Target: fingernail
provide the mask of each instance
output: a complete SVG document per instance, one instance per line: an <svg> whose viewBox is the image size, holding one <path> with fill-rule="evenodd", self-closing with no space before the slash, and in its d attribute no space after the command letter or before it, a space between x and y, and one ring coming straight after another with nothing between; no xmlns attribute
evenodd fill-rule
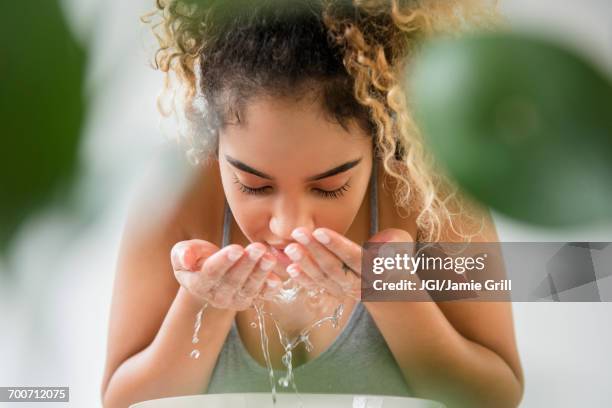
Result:
<svg viewBox="0 0 612 408"><path fill-rule="evenodd" d="M300 252L296 246L289 246L285 248L284 252L288 255L291 260L296 261L300 260L301 256Z"/></svg>
<svg viewBox="0 0 612 408"><path fill-rule="evenodd" d="M260 266L262 270L266 271L272 268L276 261L274 260L270 260L266 258L263 258L260 263Z"/></svg>
<svg viewBox="0 0 612 408"><path fill-rule="evenodd" d="M250 259L255 261L259 259L264 253L265 251L262 249L258 247L249 247L247 251L248 251Z"/></svg>
<svg viewBox="0 0 612 408"><path fill-rule="evenodd" d="M280 283L279 281L272 279L268 279L267 282L268 286L273 287L278 287Z"/></svg>
<svg viewBox="0 0 612 408"><path fill-rule="evenodd" d="M320 243L324 244L328 244L330 241L330 237L322 230L318 229L313 232L313 235Z"/></svg>
<svg viewBox="0 0 612 408"><path fill-rule="evenodd" d="M228 252L228 259L233 262L237 260L242 256L243 252L242 250L234 247L235 248L231 248Z"/></svg>
<svg viewBox="0 0 612 408"><path fill-rule="evenodd" d="M303 231L297 229L293 231L291 235L295 240L304 245L308 245L310 242L309 238L307 236Z"/></svg>
<svg viewBox="0 0 612 408"><path fill-rule="evenodd" d="M187 245L185 244L176 244L172 249L172 251L171 256L174 262L178 266L185 268L185 253L187 249Z"/></svg>
<svg viewBox="0 0 612 408"><path fill-rule="evenodd" d="M299 274L299 272L295 266L293 265L291 265L286 268L286 269L288 273L292 278L296 278Z"/></svg>

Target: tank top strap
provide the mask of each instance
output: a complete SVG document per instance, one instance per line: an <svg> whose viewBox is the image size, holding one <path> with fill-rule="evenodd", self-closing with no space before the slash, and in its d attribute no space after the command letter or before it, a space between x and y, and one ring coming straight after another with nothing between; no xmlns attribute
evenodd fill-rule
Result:
<svg viewBox="0 0 612 408"><path fill-rule="evenodd" d="M222 248L230 244L230 238L231 219L232 215L231 210L228 204L226 199L224 199L224 216L223 227Z"/></svg>
<svg viewBox="0 0 612 408"><path fill-rule="evenodd" d="M374 161L372 168L369 185L370 191L370 233L370 237L377 233L379 228L378 217L379 216L378 212L377 181L378 181L377 174L378 167ZM230 236L231 219L232 215L231 210L225 198L224 201L224 213L223 230L222 247L229 245L231 237Z"/></svg>
<svg viewBox="0 0 612 408"><path fill-rule="evenodd" d="M370 233L368 239L378 232L379 227L378 216L379 218L378 210L378 206L377 185L378 179L377 174L378 170L377 161L373 159L373 163L370 180Z"/></svg>

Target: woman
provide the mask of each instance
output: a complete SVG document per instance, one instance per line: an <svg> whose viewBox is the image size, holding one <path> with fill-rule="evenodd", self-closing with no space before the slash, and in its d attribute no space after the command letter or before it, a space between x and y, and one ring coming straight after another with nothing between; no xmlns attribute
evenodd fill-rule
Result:
<svg viewBox="0 0 612 408"><path fill-rule="evenodd" d="M198 160L197 176L173 210L157 220L144 216L140 206L127 224L121 246L110 323L107 364L101 392L105 407L125 407L137 401L184 394L270 391L259 332L249 324L256 320L252 302L273 296L288 278L308 289L323 289L346 306L337 329L324 324L311 333L312 352L297 348L293 354L297 387L303 392L409 395L442 401L451 406L516 407L522 396L523 378L513 333L511 308L508 303L474 302L361 302L359 298L361 245L366 242L463 241L496 242L497 236L488 212L468 203L437 171L425 152L410 117L400 79L409 58L422 39L437 32L457 29L466 18L479 20L488 10L473 5L431 1L305 1L220 2L157 0L161 23L155 26L160 45L156 65L168 74L167 91L185 106L161 110L166 113L184 114L183 139L191 143L190 155ZM302 290L296 301L286 304L266 301L265 306L291 335L297 334L316 318L331 314L327 308L305 308L308 298ZM195 316L206 301L207 306L198 345L200 357L190 359ZM271 366L281 370L283 349L269 324ZM483 227L473 233L474 220L484 221Z"/></svg>

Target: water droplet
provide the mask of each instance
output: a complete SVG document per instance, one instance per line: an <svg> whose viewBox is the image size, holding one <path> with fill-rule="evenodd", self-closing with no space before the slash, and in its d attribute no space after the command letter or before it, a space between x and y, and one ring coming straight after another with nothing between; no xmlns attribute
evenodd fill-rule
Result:
<svg viewBox="0 0 612 408"><path fill-rule="evenodd" d="M257 324L255 322L251 322L250 325L251 328L257 328Z"/></svg>
<svg viewBox="0 0 612 408"><path fill-rule="evenodd" d="M302 334L300 337L300 341L303 342L307 352L311 352L314 348L309 338L309 333L307 334Z"/></svg>
<svg viewBox="0 0 612 408"><path fill-rule="evenodd" d="M191 352L190 357L194 359L198 359L200 355L200 354L199 350L195 349Z"/></svg>
<svg viewBox="0 0 612 408"><path fill-rule="evenodd" d="M194 325L194 332L192 338L192 344L197 344L199 341L199 336L198 338L200 328L202 323L202 316L204 312L208 305L208 303L205 303L196 315L196 317ZM192 359L193 358L198 358L199 356L199 351L195 350L193 350L191 354ZM195 353L196 354L198 355L194 357Z"/></svg>

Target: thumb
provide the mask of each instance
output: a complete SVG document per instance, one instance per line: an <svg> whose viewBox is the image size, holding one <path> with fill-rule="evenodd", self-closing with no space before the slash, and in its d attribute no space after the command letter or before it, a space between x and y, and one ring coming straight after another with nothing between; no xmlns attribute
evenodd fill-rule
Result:
<svg viewBox="0 0 612 408"><path fill-rule="evenodd" d="M414 254L416 244L411 234L404 230L396 228L390 228L380 231L369 239L368 242L380 244L375 246L376 256L393 257L400 251L402 252L406 251L411 254ZM395 245L395 243L404 243L408 245Z"/></svg>
<svg viewBox="0 0 612 408"><path fill-rule="evenodd" d="M199 270L206 259L219 250L217 246L207 241L196 239L193 240L181 241L174 245L171 251L171 262L174 270L184 270L195 271Z"/></svg>

